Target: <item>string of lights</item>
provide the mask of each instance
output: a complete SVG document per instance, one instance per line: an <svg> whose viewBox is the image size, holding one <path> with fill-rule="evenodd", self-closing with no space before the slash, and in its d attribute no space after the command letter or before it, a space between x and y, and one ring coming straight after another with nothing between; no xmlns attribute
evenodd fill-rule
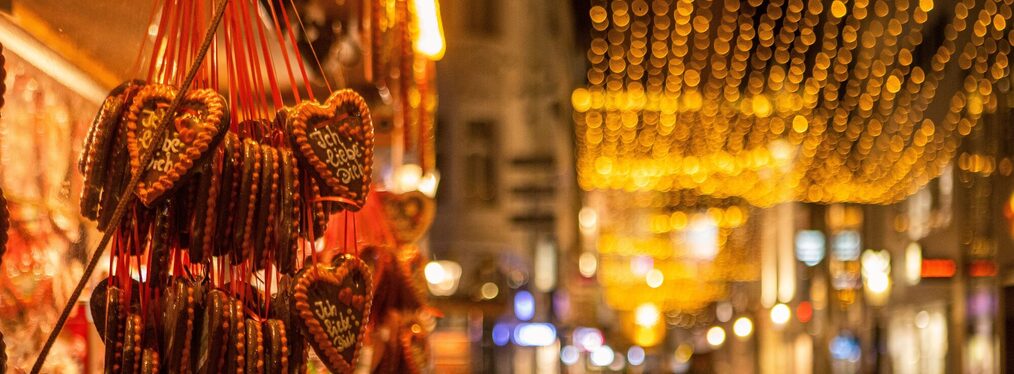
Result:
<svg viewBox="0 0 1014 374"><path fill-rule="evenodd" d="M1011 0L956 1L951 9L942 9L932 0L809 0L735 1L594 0L590 10L593 32L588 55L588 86L572 92L578 149L579 184L586 190L687 192L719 198L739 198L759 207L790 201L831 203L842 202L884 204L899 201L938 175L955 154L961 138L969 134L984 113L996 110L996 91L1008 90L1008 57L1013 39L1005 26L1012 16ZM958 87L940 87L944 77L954 77Z"/></svg>

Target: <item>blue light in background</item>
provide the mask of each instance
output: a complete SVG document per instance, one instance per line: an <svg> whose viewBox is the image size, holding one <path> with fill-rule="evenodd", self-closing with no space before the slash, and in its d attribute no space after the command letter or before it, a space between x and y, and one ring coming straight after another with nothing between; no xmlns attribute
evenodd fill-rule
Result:
<svg viewBox="0 0 1014 374"><path fill-rule="evenodd" d="M546 323L521 323L516 326L513 333L514 343L520 346L533 347L538 347L547 346L556 341L556 330L553 325Z"/></svg>
<svg viewBox="0 0 1014 374"><path fill-rule="evenodd" d="M838 233L833 237L832 244L832 252L836 259L840 261L853 261L858 260L861 252L861 240L858 232L850 230L846 230Z"/></svg>
<svg viewBox="0 0 1014 374"><path fill-rule="evenodd" d="M494 343L499 346L504 346L509 342L511 333L510 328L507 324L503 323L497 323L492 330L492 339Z"/></svg>
<svg viewBox="0 0 1014 374"><path fill-rule="evenodd" d="M631 366L636 366L641 365L645 359L645 352L643 348L635 345L629 348L627 354L627 359Z"/></svg>
<svg viewBox="0 0 1014 374"><path fill-rule="evenodd" d="M580 354L577 348L568 344L567 346L563 347L560 354L562 362L566 365L573 365L577 363L580 357L579 354Z"/></svg>
<svg viewBox="0 0 1014 374"><path fill-rule="evenodd" d="M527 321L533 318L535 310L535 303L533 295L529 291L521 290L515 294L514 301L514 309L517 319L523 321Z"/></svg>
<svg viewBox="0 0 1014 374"><path fill-rule="evenodd" d="M858 362L861 355L861 348L858 339L852 336L843 334L833 338L830 344L830 352L832 357L836 360L840 360L852 362Z"/></svg>
<svg viewBox="0 0 1014 374"><path fill-rule="evenodd" d="M826 251L825 244L825 236L821 231L813 230L803 230L798 232L795 239L796 251L796 256L798 260L811 267L817 265L824 259Z"/></svg>

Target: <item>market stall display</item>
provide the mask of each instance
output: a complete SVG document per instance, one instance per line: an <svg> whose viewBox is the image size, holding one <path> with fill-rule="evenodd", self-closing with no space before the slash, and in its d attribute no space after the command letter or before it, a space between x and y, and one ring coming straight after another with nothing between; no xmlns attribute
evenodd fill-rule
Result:
<svg viewBox="0 0 1014 374"><path fill-rule="evenodd" d="M380 208L370 208L374 185L374 125L368 100L351 89L332 89L326 71L309 69L301 40L306 36L296 3L236 1L169 1L158 3L152 13L153 41L138 54L147 57L135 72L146 79L127 81L109 92L83 139L84 145L76 166L83 179L79 204L81 215L95 222L104 235L71 299L75 301L108 242L108 277L91 290L91 316L105 348L104 363L107 372L243 372L302 372L315 357L332 372L353 372L368 330L373 330L371 307L377 282L359 250L360 244L394 237ZM418 262L397 261L399 251L387 253L386 272L404 278L419 277ZM32 371L38 372L72 307L68 305ZM415 324L404 340L407 348L425 345L425 335ZM406 98L401 104L420 118L432 116L432 105L420 107ZM415 128L411 145L422 151L433 140ZM385 144L402 156L408 143L403 132L399 141ZM384 292L393 293L416 282L385 282ZM406 306L398 304L398 313L423 307L425 296ZM416 226L407 244L420 239L429 225ZM426 220L432 220L432 197L422 196L429 207ZM316 99L321 81L326 88L327 98ZM425 366L425 357L414 357L412 367ZM411 20L401 20L400 32L407 34ZM433 162L420 151L417 162ZM356 217L368 216L361 228ZM373 52L386 49L380 45L371 45ZM411 17L406 7L398 17ZM407 82L415 73L402 73Z"/></svg>

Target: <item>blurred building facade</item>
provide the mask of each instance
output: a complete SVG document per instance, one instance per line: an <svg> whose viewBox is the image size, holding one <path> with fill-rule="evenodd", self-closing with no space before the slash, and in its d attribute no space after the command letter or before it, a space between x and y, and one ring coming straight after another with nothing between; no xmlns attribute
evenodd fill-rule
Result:
<svg viewBox="0 0 1014 374"><path fill-rule="evenodd" d="M447 314L441 329L468 335L473 350L467 352L470 372L509 372L527 367L536 371L534 351L521 349L517 361L501 359L514 354L492 341L491 329L499 322L516 325L511 304L516 291L525 291L534 294L535 314L530 321L554 323L552 301L559 284L558 264L576 245L577 188L574 173L572 125L569 95L585 63L575 47L573 18L570 1L443 0L441 5L448 52L438 66L440 102L437 131L438 167L441 173L437 218L430 235L430 249L434 258L459 262L463 269L459 288L455 295L435 301ZM437 352L437 368L446 353ZM556 368L560 360L553 358L550 365ZM544 363L537 372L547 372Z"/></svg>

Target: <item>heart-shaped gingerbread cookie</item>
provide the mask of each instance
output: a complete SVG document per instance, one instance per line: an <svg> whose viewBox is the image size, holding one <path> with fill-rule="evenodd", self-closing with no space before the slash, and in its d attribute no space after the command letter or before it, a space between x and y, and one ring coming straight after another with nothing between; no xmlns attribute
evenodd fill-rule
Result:
<svg viewBox="0 0 1014 374"><path fill-rule="evenodd" d="M400 194L386 191L379 191L375 193L382 203L386 217L389 221L396 240L401 244L414 243L423 237L432 223L435 215L435 203L433 199L418 191L414 191Z"/></svg>
<svg viewBox="0 0 1014 374"><path fill-rule="evenodd" d="M177 93L173 87L165 85L147 85L136 94L127 114L127 144L132 174L142 173L135 192L142 202L149 206L178 183L222 136L229 124L225 99L211 89L190 90L174 114L165 136L160 144L153 144L158 128ZM143 155L154 146L157 150L149 165L141 165Z"/></svg>
<svg viewBox="0 0 1014 374"><path fill-rule="evenodd" d="M356 211L364 204L371 184L374 140L374 129L369 109L364 99L354 91L346 89L334 92L323 104L312 102L303 102L293 110L288 121L290 138L300 158L308 164L322 182L322 192L327 195L344 199L350 203L343 204L346 208Z"/></svg>
<svg viewBox="0 0 1014 374"><path fill-rule="evenodd" d="M106 335L106 320L118 318L114 315L127 313L130 310L134 310L139 306L138 299L132 299L129 305L122 304L125 298L123 295L124 290L115 285L112 285L108 277L99 282L93 290L89 300L89 309L97 332L100 338L105 339ZM139 291L139 284L135 281L131 280L129 283L132 294L137 295Z"/></svg>
<svg viewBox="0 0 1014 374"><path fill-rule="evenodd" d="M299 317L298 322L310 345L328 368L335 373L350 373L354 370L368 322L372 300L372 284L370 271L362 260L346 255L339 265L319 264L309 266L298 274L294 287L293 306Z"/></svg>

